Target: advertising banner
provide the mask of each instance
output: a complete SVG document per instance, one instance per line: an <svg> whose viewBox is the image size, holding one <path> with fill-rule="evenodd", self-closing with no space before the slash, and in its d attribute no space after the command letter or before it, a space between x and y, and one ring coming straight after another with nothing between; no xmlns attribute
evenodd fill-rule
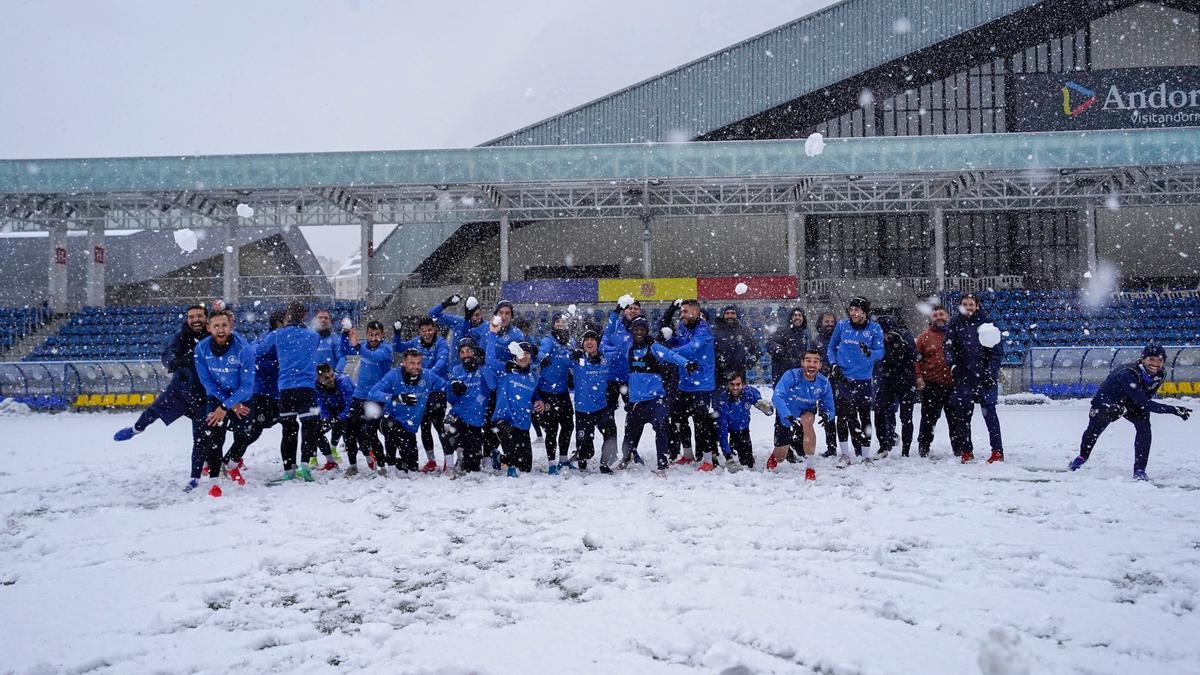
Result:
<svg viewBox="0 0 1200 675"><path fill-rule="evenodd" d="M629 294L639 301L669 302L675 299L686 299L697 298L697 280L691 277L685 278L620 279L600 279L598 283L599 298L600 302L616 301L621 295Z"/></svg>
<svg viewBox="0 0 1200 675"><path fill-rule="evenodd" d="M1117 69L1063 73L1015 74L1008 77L1007 100L1014 131L1022 132L1121 129L1200 126L1200 68L1196 67Z"/></svg>
<svg viewBox="0 0 1200 675"><path fill-rule="evenodd" d="M702 277L697 280L698 300L751 300L796 298L798 294L798 283L796 277L790 276L743 276L739 277Z"/></svg>
<svg viewBox="0 0 1200 675"><path fill-rule="evenodd" d="M558 279L551 280L507 281L502 286L502 298L518 304L545 303L596 302L597 298L597 279Z"/></svg>

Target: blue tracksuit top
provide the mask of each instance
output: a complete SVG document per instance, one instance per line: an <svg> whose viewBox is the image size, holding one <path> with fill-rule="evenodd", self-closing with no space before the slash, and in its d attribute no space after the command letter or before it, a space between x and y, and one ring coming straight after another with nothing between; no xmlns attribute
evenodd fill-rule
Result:
<svg viewBox="0 0 1200 675"><path fill-rule="evenodd" d="M492 416L492 422L504 421L519 429L526 430L530 429L532 418L532 408L534 401L539 400L536 389L539 377L536 369L531 366L527 371L517 370L515 364L507 363L494 356L497 351L498 336L489 331L484 339L484 350L487 355L487 361L483 367L493 369L497 377L495 410Z"/></svg>
<svg viewBox="0 0 1200 675"><path fill-rule="evenodd" d="M628 382L629 373L628 366L628 355L633 339L627 323L618 311L612 311L610 315L602 337L600 349L611 363L609 377L610 381L624 383Z"/></svg>
<svg viewBox="0 0 1200 675"><path fill-rule="evenodd" d="M1165 377L1162 370L1157 376L1150 376L1138 361L1120 366L1113 370L1100 387L1091 402L1091 407L1100 407L1110 405L1122 405L1134 412L1169 414L1174 412L1173 407L1152 400Z"/></svg>
<svg viewBox="0 0 1200 675"><path fill-rule="evenodd" d="M399 335L394 335L393 340L395 353L401 353L408 348L414 348L421 352L423 357L422 370L433 372L444 378L448 374L449 359L449 349L446 341L435 336L432 345L425 345L418 336L406 341L401 340Z"/></svg>
<svg viewBox="0 0 1200 675"><path fill-rule="evenodd" d="M345 365L345 355L342 350L342 337L331 330L326 334L317 333L320 340L317 347L316 364L327 363L338 373L343 373Z"/></svg>
<svg viewBox="0 0 1200 675"><path fill-rule="evenodd" d="M234 333L228 346L224 349L219 349L213 342L211 336L203 339L195 346L195 359L196 371L208 396L219 400L222 407L228 409L239 403L247 403L253 394L255 371L255 351L245 339Z"/></svg>
<svg viewBox="0 0 1200 675"><path fill-rule="evenodd" d="M492 351L488 356L494 355L497 359L507 362L512 360L513 356L509 350L509 343L525 341L526 337L521 330L514 325L510 325L496 334L491 333L486 322L476 328L473 335L481 347L490 335L493 339Z"/></svg>
<svg viewBox="0 0 1200 675"><path fill-rule="evenodd" d="M360 340L359 346L351 346L347 338L343 344L343 352L348 355L357 354L360 358L358 369L356 374L357 380L353 395L356 399L368 400L371 388L392 368L393 356L393 344L384 340L373 350L365 340Z"/></svg>
<svg viewBox="0 0 1200 675"><path fill-rule="evenodd" d="M852 325L849 319L838 320L827 347L827 357L831 365L836 364L840 366L846 378L852 380L871 380L874 370L874 363L884 357L884 342L882 329L876 322L868 320L864 327L857 328ZM871 352L869 356L863 354L860 344L866 344Z"/></svg>
<svg viewBox="0 0 1200 675"><path fill-rule="evenodd" d="M316 388L317 399L321 418L328 420L332 419L345 420L349 417L351 403L354 397L355 386L349 377L338 372L335 376L335 385L332 391L319 385Z"/></svg>
<svg viewBox="0 0 1200 675"><path fill-rule="evenodd" d="M290 324L269 333L265 338L264 348L276 351L279 363L279 375L278 386L280 390L295 389L311 389L315 388L316 368L316 353L320 337L316 332L301 324Z"/></svg>
<svg viewBox="0 0 1200 675"><path fill-rule="evenodd" d="M715 342L709 326L705 319L700 319L695 326L690 328L681 319L670 343L673 350L685 359L698 363L700 368L694 375L682 370L679 373L679 391L684 392L707 392L715 389Z"/></svg>
<svg viewBox="0 0 1200 675"><path fill-rule="evenodd" d="M412 433L418 433L430 394L435 391L444 391L448 382L440 376L423 370L416 381L410 382L402 368L398 367L393 369L378 382L370 391L369 398L384 405L385 415L399 422L403 428ZM395 397L410 394L416 397L415 403L409 406Z"/></svg>
<svg viewBox="0 0 1200 675"><path fill-rule="evenodd" d="M484 365L468 372L461 362L450 369L450 381L462 381L468 390L461 396L455 394L448 385L447 390L447 397L451 413L470 426L482 428L486 422L486 413L489 400L497 385L497 374L494 369Z"/></svg>
<svg viewBox="0 0 1200 675"><path fill-rule="evenodd" d="M806 412L825 412L829 420L834 420L836 416L833 392L830 382L824 375L817 373L812 381L807 380L802 369L797 368L786 371L775 386L772 396L772 402L779 418L786 426Z"/></svg>
<svg viewBox="0 0 1200 675"><path fill-rule="evenodd" d="M585 355L578 360L571 360L569 364L574 384L574 404L577 412L586 413L593 413L607 407L607 383L610 377L611 360L602 353L597 353L595 362Z"/></svg>
<svg viewBox="0 0 1200 675"><path fill-rule="evenodd" d="M279 368L278 357L273 349L268 349L265 345L266 333L257 339L252 345L255 351L255 369L254 394L278 400L279 396L278 390Z"/></svg>
<svg viewBox="0 0 1200 675"><path fill-rule="evenodd" d="M665 361L680 367L680 378L686 374L684 368L689 360L656 342L652 342L649 346L631 346L626 358L629 370L628 381L628 395L631 403L635 403L663 398L665 393L661 374L657 365L657 361Z"/></svg>
<svg viewBox="0 0 1200 675"><path fill-rule="evenodd" d="M718 438L721 450L724 455L729 456L732 451L728 441L729 431L743 431L749 429L751 411L751 407L763 397L756 387L746 386L738 399L731 399L729 392L725 389L718 393L715 399L714 409L717 415Z"/></svg>
<svg viewBox="0 0 1200 675"><path fill-rule="evenodd" d="M552 336L548 335L543 338L539 347L538 360L542 361L548 356L551 360L548 365L540 369L540 379L538 385L538 390L543 392L559 394L568 392L568 373L570 369L570 353L575 347L574 341L569 340L567 344L563 344Z"/></svg>
<svg viewBox="0 0 1200 675"><path fill-rule="evenodd" d="M431 308L428 313L429 317L450 330L449 345L448 366L457 365L460 361L457 351L458 342L464 337L471 337L481 344L482 337L477 331L482 327L486 332L486 325L471 327L465 318L457 314L446 314L447 307L443 307L440 303Z"/></svg>

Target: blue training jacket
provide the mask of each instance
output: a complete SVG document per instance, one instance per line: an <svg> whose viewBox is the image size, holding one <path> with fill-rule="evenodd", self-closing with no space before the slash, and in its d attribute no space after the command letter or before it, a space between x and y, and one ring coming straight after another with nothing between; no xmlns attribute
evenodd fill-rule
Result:
<svg viewBox="0 0 1200 675"><path fill-rule="evenodd" d="M344 420L348 419L352 401L354 397L355 385L348 376L340 373L335 373L335 386L333 390L329 390L320 385L316 386L317 400L320 412L320 417L327 420L331 419Z"/></svg>
<svg viewBox="0 0 1200 675"><path fill-rule="evenodd" d="M694 374L690 374L683 370L679 371L679 391L684 392L706 392L715 390L715 341L707 321L701 318L693 328L688 327L684 321L680 320L670 344L673 350L685 359L696 362L701 368Z"/></svg>
<svg viewBox="0 0 1200 675"><path fill-rule="evenodd" d="M272 349L268 349L265 345L267 333L259 337L252 345L255 351L255 371L254 394L278 400L279 396L278 382L279 376L279 362L276 352Z"/></svg>
<svg viewBox="0 0 1200 675"><path fill-rule="evenodd" d="M450 348L448 358L449 366L457 365L460 361L457 351L458 342L464 337L471 337L481 344L482 336L477 333L478 329L482 327L486 331L486 325L471 327L465 317L455 314L446 314L447 307L443 307L440 303L431 308L428 313L429 317L450 330L449 341Z"/></svg>
<svg viewBox="0 0 1200 675"><path fill-rule="evenodd" d="M496 403L492 418L493 422L507 422L518 429L527 430L531 427L533 403L541 398L537 395L538 372L532 365L527 371L517 370L515 365L502 361L494 356L497 350L498 337L489 331L484 339L484 350L487 355L487 360L483 367L492 368L496 375ZM511 352L507 354L512 359Z"/></svg>
<svg viewBox="0 0 1200 675"><path fill-rule="evenodd" d="M450 377L451 385L456 381L461 381L468 389L462 396L454 394L451 386L447 387L447 397L451 413L470 426L482 428L486 422L487 408L490 397L497 385L497 372L484 364L469 372L461 362L451 368Z"/></svg>
<svg viewBox="0 0 1200 675"><path fill-rule="evenodd" d="M611 360L601 352L598 352L594 361L585 355L577 360L570 360L569 365L574 383L574 403L576 411L583 413L593 413L607 407L607 384L610 378Z"/></svg>
<svg viewBox="0 0 1200 675"><path fill-rule="evenodd" d="M384 405L385 415L394 419L411 433L418 433L430 394L435 391L444 391L448 382L440 376L423 370L415 381L410 381L401 366L393 369L372 388L369 394L369 398ZM396 398L411 394L410 404Z"/></svg>
<svg viewBox="0 0 1200 675"><path fill-rule="evenodd" d="M435 373L444 378L448 374L449 360L449 349L446 341L436 336L432 344L427 346L421 340L419 336L406 341L401 339L398 333L393 336L394 353L403 353L406 349L413 348L421 352L423 357L422 369Z"/></svg>
<svg viewBox="0 0 1200 675"><path fill-rule="evenodd" d="M628 364L628 355L633 339L627 323L618 311L612 311L610 315L601 340L600 349L611 363L609 380L622 383L628 382L629 373Z"/></svg>
<svg viewBox="0 0 1200 675"><path fill-rule="evenodd" d="M373 350L365 339L360 341L358 346L350 345L348 337L344 339L343 348L344 353L350 355L357 354L360 358L357 374L357 382L354 391L354 398L368 401L371 388L392 368L393 356L393 343L384 340Z"/></svg>
<svg viewBox="0 0 1200 675"><path fill-rule="evenodd" d="M647 346L639 347L635 345L630 348L626 358L628 366L628 390L629 402L635 403L663 398L665 393L659 362L665 361L680 367L680 378L684 377L686 373L684 367L689 363L688 359L656 342L652 342Z"/></svg>
<svg viewBox="0 0 1200 675"><path fill-rule="evenodd" d="M196 371L208 396L219 400L224 408L228 409L237 404L248 402L253 394L255 373L255 351L245 339L234 333L228 346L223 351L214 344L211 336L203 339L195 346L195 361Z"/></svg>
<svg viewBox="0 0 1200 675"><path fill-rule="evenodd" d="M1111 405L1121 405L1136 412L1167 414L1174 413L1174 407L1152 400L1165 377L1162 371L1156 376L1150 376L1138 361L1120 366L1113 370L1100 387L1090 403L1093 408Z"/></svg>
<svg viewBox="0 0 1200 675"><path fill-rule="evenodd" d="M539 350L538 357L539 363L550 357L550 362L544 367L540 368L539 391L558 394L568 392L568 373L570 369L570 355L575 347L574 340L568 340L567 344L561 343L550 334L542 338Z"/></svg>
<svg viewBox="0 0 1200 675"><path fill-rule="evenodd" d="M846 378L852 380L872 380L875 362L884 357L884 346L883 331L877 322L868 320L862 328L855 328L848 319L843 319L838 321L827 346L827 357L831 365L838 364ZM869 355L864 355L860 347L864 343L869 349Z"/></svg>
<svg viewBox="0 0 1200 675"><path fill-rule="evenodd" d="M731 399L727 389L721 390L715 398L714 409L717 415L718 439L722 453L727 456L732 452L728 439L729 431L743 431L749 429L751 411L751 407L763 398L757 387L746 386L738 399Z"/></svg>
<svg viewBox="0 0 1200 675"><path fill-rule="evenodd" d="M316 333L320 339L316 352L316 364L326 363L338 373L344 372L346 359L342 349L342 336L330 330L327 334Z"/></svg>
<svg viewBox="0 0 1200 675"><path fill-rule="evenodd" d="M776 413L785 426L805 413L810 412L817 414L824 412L831 421L837 417L832 387L827 377L818 372L812 381L807 380L802 369L796 368L785 372L775 387L772 396L772 402L776 409Z"/></svg>
<svg viewBox="0 0 1200 675"><path fill-rule="evenodd" d="M316 353L320 337L316 332L301 324L289 324L266 335L264 347L275 350L279 363L279 387L281 391L289 389L311 389L315 388L316 368Z"/></svg>

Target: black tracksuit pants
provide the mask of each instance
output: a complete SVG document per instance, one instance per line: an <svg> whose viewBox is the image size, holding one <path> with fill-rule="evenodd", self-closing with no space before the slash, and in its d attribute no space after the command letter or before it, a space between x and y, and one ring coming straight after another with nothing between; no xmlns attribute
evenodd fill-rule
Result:
<svg viewBox="0 0 1200 675"><path fill-rule="evenodd" d="M556 457L565 459L569 453L570 443L574 430L574 408L568 392L554 393L539 391L538 395L544 404L544 411L536 415L545 431L545 447L548 460L552 462L556 461Z"/></svg>

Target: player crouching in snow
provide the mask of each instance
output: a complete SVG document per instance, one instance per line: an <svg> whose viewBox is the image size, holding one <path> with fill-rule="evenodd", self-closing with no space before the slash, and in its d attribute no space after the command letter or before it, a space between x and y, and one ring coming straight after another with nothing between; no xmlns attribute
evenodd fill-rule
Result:
<svg viewBox="0 0 1200 675"><path fill-rule="evenodd" d="M385 458L379 468L380 475L387 476L386 466L390 464L396 471L413 472L418 471L417 435L431 394L436 391L445 391L448 383L437 374L422 370L423 354L415 348L408 348L403 353L400 367L393 369L371 388L369 398L384 406L384 418L381 424L385 446Z"/></svg>
<svg viewBox="0 0 1200 675"><path fill-rule="evenodd" d="M625 469L633 461L642 462L636 452L645 424L649 423L654 428L657 459L657 472L664 472L668 465L668 422L669 410L664 400L665 394L659 362L665 361L681 367L691 376L700 371L700 365L659 344L650 337L649 324L645 317L638 316L629 324L632 342L627 354L629 375L628 384L629 402L626 407L627 415L622 450L622 459L617 468Z"/></svg>
<svg viewBox="0 0 1200 675"><path fill-rule="evenodd" d="M813 423L818 416L822 425L829 431L836 418L834 395L829 380L820 373L823 358L819 349L809 349L803 356L801 367L787 371L776 385L772 399L779 417L792 432L792 446L802 446L805 459L805 480L815 480L814 454L816 441ZM777 447L766 463L768 470L773 470L786 456L786 447Z"/></svg>
<svg viewBox="0 0 1200 675"><path fill-rule="evenodd" d="M529 434L533 413L541 413L546 409L537 392L538 375L531 366L536 354L535 346L523 340L509 341L507 351L514 359L506 361L497 355L497 339L503 328L502 324L494 319L489 325L484 340L485 367L491 368L496 375L495 408L491 420L501 446L503 458L493 457L493 467L498 470L506 464L508 477L518 477L519 472L532 472L532 448ZM551 463L549 473L557 473L557 464Z"/></svg>
<svg viewBox="0 0 1200 675"><path fill-rule="evenodd" d="M1164 378L1163 370L1166 351L1160 345L1150 344L1143 349L1140 361L1120 366L1108 376L1091 402L1090 420L1081 440L1080 454L1069 465L1070 472L1079 469L1088 459L1096 442L1107 426L1122 416L1135 426L1135 456L1133 477L1138 480L1148 480L1146 472L1151 442L1150 413L1174 414L1184 420L1189 418L1191 409L1181 406L1171 406L1152 400Z"/></svg>
<svg viewBox="0 0 1200 675"><path fill-rule="evenodd" d="M347 424L352 407L355 386L348 376L336 371L328 363L322 363L317 366L317 381L316 392L321 426L318 444L321 451L326 457L334 455L331 440L326 438L325 434L330 431L334 444L339 437L345 440L347 451L357 453L356 449L352 451L348 448L357 445L357 438L348 431ZM327 462L319 469L326 472L337 468L336 462Z"/></svg>
<svg viewBox="0 0 1200 675"><path fill-rule="evenodd" d="M484 426L487 421L487 408L498 381L494 370L484 366L483 351L471 337L464 337L458 343L457 353L458 361L450 370L450 382L447 396L450 407L445 420L449 452L455 460L443 469L465 473L480 472L483 447Z"/></svg>
<svg viewBox="0 0 1200 675"><path fill-rule="evenodd" d="M774 415L774 409L770 402L763 399L757 388L746 386L744 375L738 371L725 375L725 388L717 395L714 406L717 413L718 441L726 460L726 469L730 472L737 472L744 467L753 469L755 462L749 428L750 423L751 407L757 408L763 413L769 416Z"/></svg>
<svg viewBox="0 0 1200 675"><path fill-rule="evenodd" d="M221 497L221 490L216 481L222 465L222 453L227 430L233 429L234 439L226 469L230 478L241 485L245 483L237 466L253 438L254 420L247 403L253 395L255 371L255 351L247 341L232 331L233 315L228 309L211 314L208 323L209 336L200 341L195 348L196 372L207 394L207 413L200 452L193 451L191 477L186 489L190 491L198 486L202 465L208 461L210 479L214 482L207 493L214 497Z"/></svg>

